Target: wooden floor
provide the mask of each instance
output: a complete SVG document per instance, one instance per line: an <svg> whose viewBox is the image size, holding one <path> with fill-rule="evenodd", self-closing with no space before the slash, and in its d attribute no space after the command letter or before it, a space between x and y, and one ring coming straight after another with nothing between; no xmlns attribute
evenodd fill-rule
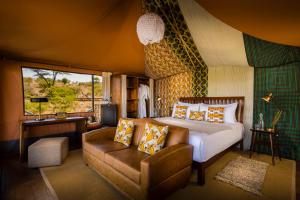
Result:
<svg viewBox="0 0 300 200"><path fill-rule="evenodd" d="M20 163L17 157L13 158L6 158L0 160L1 171L0 177L1 175L0 192L1 192L0 199L7 200L53 200L55 199L52 195L44 182L42 177L38 169L28 169L25 165Z"/></svg>
<svg viewBox="0 0 300 200"><path fill-rule="evenodd" d="M0 191L0 199L7 200L54 200L54 198L44 182L39 170L35 169L28 169L25 165L20 163L17 158L8 158L10 159L4 158L6 159L0 159ZM297 161L296 189L297 195L297 200L300 200L300 161Z"/></svg>

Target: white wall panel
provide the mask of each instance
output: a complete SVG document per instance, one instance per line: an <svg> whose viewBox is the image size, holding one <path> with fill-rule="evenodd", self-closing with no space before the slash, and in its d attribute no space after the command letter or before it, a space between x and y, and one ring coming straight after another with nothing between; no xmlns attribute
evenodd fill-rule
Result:
<svg viewBox="0 0 300 200"><path fill-rule="evenodd" d="M244 45L243 36L242 32L239 31L224 23L209 13L203 8L194 0L179 0L179 5L194 41L200 54L208 66L248 66Z"/></svg>
<svg viewBox="0 0 300 200"><path fill-rule="evenodd" d="M208 67L208 96L244 96L245 98L244 116L245 134L245 139L244 143L246 148L249 148L250 146L251 137L250 136L251 134L249 130L252 125L253 103L254 67L239 67L227 66L225 67Z"/></svg>

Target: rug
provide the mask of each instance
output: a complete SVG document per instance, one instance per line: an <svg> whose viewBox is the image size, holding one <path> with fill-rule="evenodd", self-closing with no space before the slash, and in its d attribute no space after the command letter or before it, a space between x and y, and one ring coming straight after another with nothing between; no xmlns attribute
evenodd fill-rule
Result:
<svg viewBox="0 0 300 200"><path fill-rule="evenodd" d="M261 192L262 187L269 164L264 162L254 160L246 158L240 156L234 160L230 161L224 169L219 172L218 173L215 177L216 179L233 185L240 188L258 195L262 195Z"/></svg>
<svg viewBox="0 0 300 200"><path fill-rule="evenodd" d="M197 177L196 170L194 170L191 176L189 184L184 188L180 189L168 197L168 200L192 199L197 199L214 200L218 199L227 200L278 200L294 200L295 196L295 178L296 168L295 161L284 159L280 161L276 159L276 166L270 165L268 168L262 188L262 196L259 196L226 183L215 179L215 175L223 169L231 161L240 156L248 157L248 155L233 151L229 151L206 170L206 182L204 186L197 185ZM51 167L41 168L40 171L44 174L44 178L60 200L79 200L83 199L88 200L118 200L129 199L115 188L101 176L84 164L82 157L82 152L79 150L70 152L63 165ZM253 160L258 160L271 164L271 156L260 154L259 155L253 154Z"/></svg>

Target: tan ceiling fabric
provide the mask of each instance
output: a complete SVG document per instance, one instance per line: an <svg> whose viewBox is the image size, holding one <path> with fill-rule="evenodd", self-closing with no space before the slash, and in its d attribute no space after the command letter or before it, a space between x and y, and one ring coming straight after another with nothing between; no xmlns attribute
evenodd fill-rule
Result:
<svg viewBox="0 0 300 200"><path fill-rule="evenodd" d="M299 0L227 0L196 0L200 5L213 15L227 24L243 32L261 39L277 43L289 45L300 46L300 4Z"/></svg>
<svg viewBox="0 0 300 200"><path fill-rule="evenodd" d="M239 31L227 25L210 14L204 9L194 0L179 0L179 4L184 17L194 41L198 49L200 54L208 66L248 66L244 44L242 32Z"/></svg>
<svg viewBox="0 0 300 200"><path fill-rule="evenodd" d="M38 1L30 0L25 1L11 0L0 0L0 55L19 58L24 58L27 60L38 60L39 62L58 63L65 65L78 66L105 71L144 73L144 56L143 45L139 43L136 33L136 23L138 18L141 14L141 4L139 0L53 0Z"/></svg>
<svg viewBox="0 0 300 200"><path fill-rule="evenodd" d="M162 78L188 71L188 69L178 58L174 53L171 48L167 43L166 40L163 40L159 43L150 44L146 46L145 47L145 56L146 68L145 70L147 75L155 79Z"/></svg>

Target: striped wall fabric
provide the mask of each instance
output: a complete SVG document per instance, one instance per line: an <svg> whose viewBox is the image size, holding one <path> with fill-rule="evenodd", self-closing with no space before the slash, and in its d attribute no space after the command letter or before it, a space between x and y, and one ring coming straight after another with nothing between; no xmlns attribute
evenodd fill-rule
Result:
<svg viewBox="0 0 300 200"><path fill-rule="evenodd" d="M271 127L272 119L279 106L283 111L283 115L277 127L280 132L279 136L280 140L281 148L284 157L300 160L300 120L299 116L300 108L300 62L298 61L300 54L298 54L300 48L276 44L265 41L246 35L244 35L245 45L248 60L251 65L254 65L254 106L253 123L258 123L258 117L259 113L263 113L265 117L265 127ZM273 92L274 99L267 105L261 98L268 93ZM270 153L270 149L265 147L260 147L260 151ZM274 101L276 101L278 105L276 105Z"/></svg>

